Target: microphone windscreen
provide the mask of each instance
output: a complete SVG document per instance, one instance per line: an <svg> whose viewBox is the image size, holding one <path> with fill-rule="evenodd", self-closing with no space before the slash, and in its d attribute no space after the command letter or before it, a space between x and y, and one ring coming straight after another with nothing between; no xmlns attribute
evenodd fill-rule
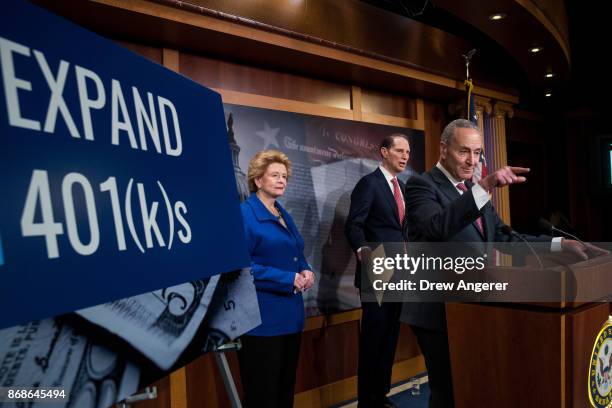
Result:
<svg viewBox="0 0 612 408"><path fill-rule="evenodd" d="M513 231L511 227L507 225L503 224L501 227L501 231L506 234L511 235L513 235Z"/></svg>
<svg viewBox="0 0 612 408"><path fill-rule="evenodd" d="M543 231L547 232L548 233L552 232L553 228L553 225L547 220L543 218L540 218L538 222L538 228L539 228Z"/></svg>

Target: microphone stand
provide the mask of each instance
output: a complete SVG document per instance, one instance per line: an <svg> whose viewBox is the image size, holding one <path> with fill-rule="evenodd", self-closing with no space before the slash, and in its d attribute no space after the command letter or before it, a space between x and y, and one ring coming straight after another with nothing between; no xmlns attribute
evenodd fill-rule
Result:
<svg viewBox="0 0 612 408"><path fill-rule="evenodd" d="M539 264L541 270L545 268L541 259L531 244L521 235L515 231L509 226L507 225L503 225L501 230L505 233L509 234L519 239L525 243L536 258Z"/></svg>

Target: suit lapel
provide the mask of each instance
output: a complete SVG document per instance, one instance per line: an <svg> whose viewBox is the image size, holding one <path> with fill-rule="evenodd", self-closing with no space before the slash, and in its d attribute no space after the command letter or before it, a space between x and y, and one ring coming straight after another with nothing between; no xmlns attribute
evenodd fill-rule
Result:
<svg viewBox="0 0 612 408"><path fill-rule="evenodd" d="M431 177L438 185L440 189L447 197L451 201L458 199L461 195L457 190L455 186L453 185L442 171L435 166L430 172ZM483 237L477 224L475 220L471 223L473 227L479 235L485 240L488 234L487 227L489 223L484 215L487 211L483 211L483 229L486 235ZM466 181L466 187L470 188L474 185L469 181Z"/></svg>
<svg viewBox="0 0 612 408"><path fill-rule="evenodd" d="M398 225L400 225L398 218L398 210L396 202L392 192L385 177L379 167L375 172L377 176L378 183L378 187L382 194L385 198L389 206L393 219L397 221Z"/></svg>
<svg viewBox="0 0 612 408"><path fill-rule="evenodd" d="M453 201L460 197L459 193L455 187L448 179L441 170L435 167L430 171L430 175L434 181L449 200Z"/></svg>

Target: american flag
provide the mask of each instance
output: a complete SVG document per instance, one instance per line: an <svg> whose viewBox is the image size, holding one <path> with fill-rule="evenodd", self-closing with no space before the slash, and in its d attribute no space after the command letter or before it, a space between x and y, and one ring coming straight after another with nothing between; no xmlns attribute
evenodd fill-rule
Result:
<svg viewBox="0 0 612 408"><path fill-rule="evenodd" d="M474 172L472 179L473 182L475 183L479 180L487 176L488 174L486 159L484 153L484 148L481 152L479 160L475 167Z"/></svg>
<svg viewBox="0 0 612 408"><path fill-rule="evenodd" d="M466 104L467 119L473 123L478 124L477 112L476 112L474 96L473 95L473 84L471 78L465 80L465 87L467 95ZM484 152L484 142L483 144L483 148L480 155L479 162L476 164L472 180L475 183L482 178L487 176L488 172ZM481 128L481 133L483 130Z"/></svg>

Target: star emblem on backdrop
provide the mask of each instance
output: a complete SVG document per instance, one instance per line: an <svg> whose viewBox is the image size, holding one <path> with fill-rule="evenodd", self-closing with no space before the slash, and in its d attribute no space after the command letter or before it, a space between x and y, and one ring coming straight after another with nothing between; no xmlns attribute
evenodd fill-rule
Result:
<svg viewBox="0 0 612 408"><path fill-rule="evenodd" d="M263 149L267 149L270 146L274 146L280 149L280 146L276 137L278 135L280 128L271 128L266 120L264 122L264 129L259 131L255 132L255 134L263 139L264 144Z"/></svg>

